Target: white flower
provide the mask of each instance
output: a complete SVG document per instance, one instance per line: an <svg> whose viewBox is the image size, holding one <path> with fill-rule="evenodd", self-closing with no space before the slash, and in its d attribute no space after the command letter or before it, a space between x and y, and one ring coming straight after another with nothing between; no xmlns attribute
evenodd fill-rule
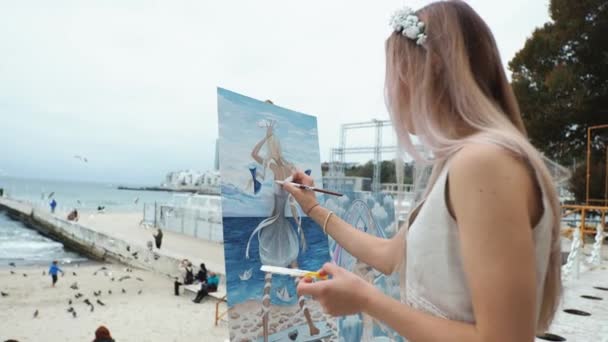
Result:
<svg viewBox="0 0 608 342"><path fill-rule="evenodd" d="M427 37L424 32L425 28L425 24L421 21L416 14L411 8L406 7L395 12L390 20L390 25L395 32L401 32L402 35L412 40L415 40L417 45L423 45L426 41Z"/></svg>
<svg viewBox="0 0 608 342"><path fill-rule="evenodd" d="M417 45L421 45L425 44L426 40L427 40L427 36L424 34L420 34L416 42Z"/></svg>
<svg viewBox="0 0 608 342"><path fill-rule="evenodd" d="M417 39L417 38L420 33L420 31L417 26L407 26L406 28L405 26L402 32L403 35L411 39Z"/></svg>

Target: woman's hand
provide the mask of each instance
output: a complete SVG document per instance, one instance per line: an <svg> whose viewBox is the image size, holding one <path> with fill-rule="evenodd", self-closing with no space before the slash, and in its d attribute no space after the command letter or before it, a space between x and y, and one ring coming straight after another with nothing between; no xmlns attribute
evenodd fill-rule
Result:
<svg viewBox="0 0 608 342"><path fill-rule="evenodd" d="M376 293L377 289L356 275L332 263L326 263L320 271L324 275L330 275L332 279L314 282L309 278L303 278L297 286L298 295L308 295L321 304L327 314L334 316L340 316L356 314L365 311L369 302L371 297Z"/></svg>
<svg viewBox="0 0 608 342"><path fill-rule="evenodd" d="M317 204L317 200L314 191L310 191L301 189L289 183L284 183L283 188L293 196L300 206L305 213L309 214L310 209ZM292 182L309 186L314 186L314 182L313 178L300 171L296 171L292 176Z"/></svg>

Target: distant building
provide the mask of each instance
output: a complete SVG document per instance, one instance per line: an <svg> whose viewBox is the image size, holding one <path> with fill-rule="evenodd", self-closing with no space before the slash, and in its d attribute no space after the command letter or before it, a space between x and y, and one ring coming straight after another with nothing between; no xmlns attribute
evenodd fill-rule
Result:
<svg viewBox="0 0 608 342"><path fill-rule="evenodd" d="M213 194L219 194L220 190L220 178L219 171L208 171L202 172L190 170L185 170L181 171L177 171L171 172L166 175L165 181L162 185L163 188L167 188L173 190L194 191Z"/></svg>

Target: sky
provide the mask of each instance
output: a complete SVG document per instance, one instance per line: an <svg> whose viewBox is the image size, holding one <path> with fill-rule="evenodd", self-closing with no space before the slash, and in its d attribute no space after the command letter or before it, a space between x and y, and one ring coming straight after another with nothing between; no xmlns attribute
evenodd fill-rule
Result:
<svg viewBox="0 0 608 342"><path fill-rule="evenodd" d="M217 86L223 87L261 100L270 99L277 105L318 117L321 160L329 160L331 148L338 145L340 124L388 118L383 98L384 60L384 41L389 34L388 20L394 10L404 5L417 8L431 1L310 0L305 2L277 0L234 0L212 1L188 0L55 0L0 0L0 176L10 176L158 185L168 171L186 169L204 170L213 168L217 133ZM548 0L529 1L525 0L501 1L472 0L468 3L479 12L493 30L505 65L521 49L533 30L548 21ZM75 155L86 156L88 164L76 159ZM359 142L370 134L365 133L356 137Z"/></svg>

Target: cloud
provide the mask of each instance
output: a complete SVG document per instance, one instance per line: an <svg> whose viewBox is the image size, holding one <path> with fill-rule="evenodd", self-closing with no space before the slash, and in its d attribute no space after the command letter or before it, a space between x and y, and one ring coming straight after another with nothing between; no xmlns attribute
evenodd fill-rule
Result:
<svg viewBox="0 0 608 342"><path fill-rule="evenodd" d="M376 220L383 221L388 218L388 215L386 211L383 206L382 206L377 203L375 203L375 204L371 211L372 211L372 214Z"/></svg>

